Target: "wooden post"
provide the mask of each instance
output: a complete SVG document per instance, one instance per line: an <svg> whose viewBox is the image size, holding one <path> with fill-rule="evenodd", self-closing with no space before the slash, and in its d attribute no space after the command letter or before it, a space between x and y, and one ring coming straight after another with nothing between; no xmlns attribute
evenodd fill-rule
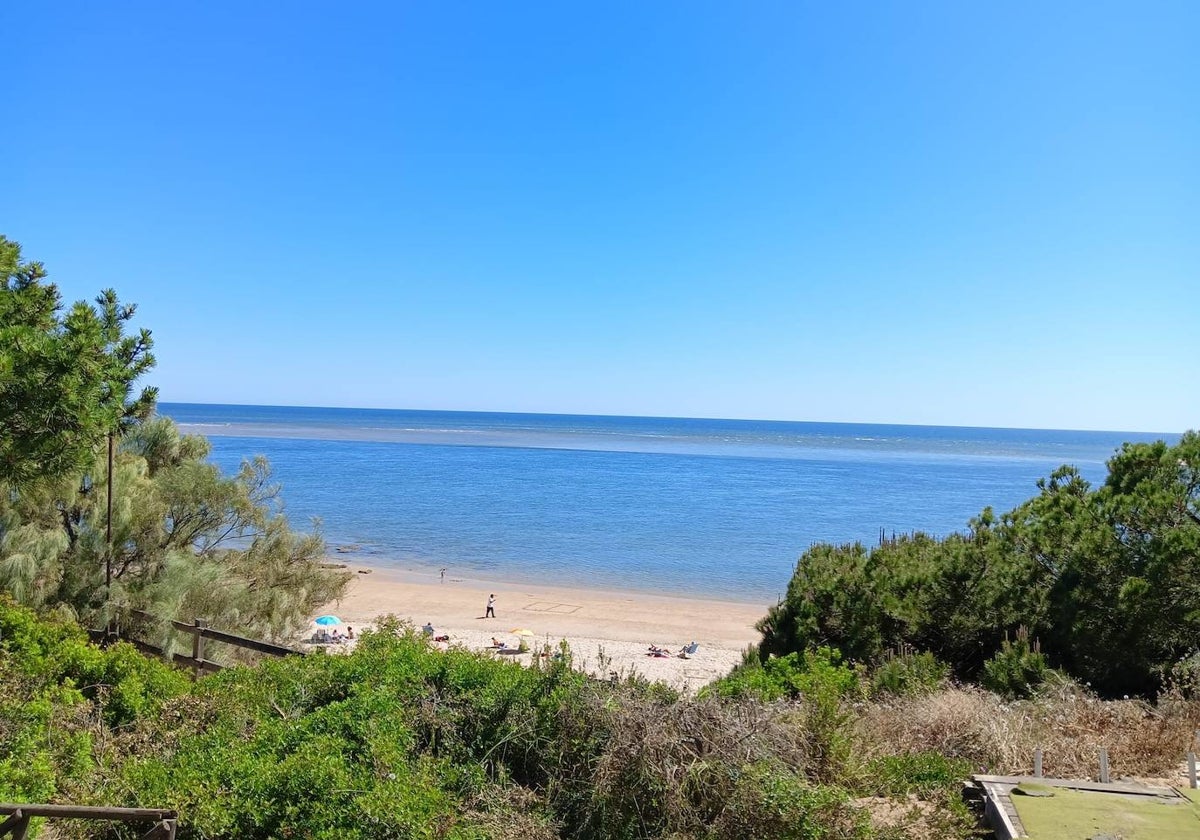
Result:
<svg viewBox="0 0 1200 840"><path fill-rule="evenodd" d="M176 833L176 820L164 820L155 825L152 829L141 837L140 840L174 840Z"/></svg>
<svg viewBox="0 0 1200 840"><path fill-rule="evenodd" d="M1102 747L1099 752L1100 772L1100 776L1099 781L1103 783L1109 783L1110 779L1108 753L1106 748Z"/></svg>
<svg viewBox="0 0 1200 840"><path fill-rule="evenodd" d="M192 659L195 660L195 669L197 678L202 675L202 664L204 657L204 639L203 632L208 626L207 621L200 619L194 619Z"/></svg>
<svg viewBox="0 0 1200 840"><path fill-rule="evenodd" d="M1197 763L1197 756L1195 752L1188 752L1188 769L1189 785L1191 789L1198 789Z"/></svg>
<svg viewBox="0 0 1200 840"><path fill-rule="evenodd" d="M9 835L15 840L23 840L26 836L31 818L18 809L0 824L0 838Z"/></svg>
<svg viewBox="0 0 1200 840"><path fill-rule="evenodd" d="M1034 755L1034 777L1043 778L1043 752L1041 748L1036 748Z"/></svg>

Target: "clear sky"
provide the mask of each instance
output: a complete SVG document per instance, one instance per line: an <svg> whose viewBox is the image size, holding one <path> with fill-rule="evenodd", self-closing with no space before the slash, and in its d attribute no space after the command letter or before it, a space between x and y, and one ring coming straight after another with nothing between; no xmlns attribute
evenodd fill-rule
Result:
<svg viewBox="0 0 1200 840"><path fill-rule="evenodd" d="M162 400L1177 431L1200 424L1200 4L1147 2L558 3L58 2L7 0L0 9L7 58L0 82L6 125L0 137L0 230L45 264L70 300L113 285L154 332Z"/></svg>

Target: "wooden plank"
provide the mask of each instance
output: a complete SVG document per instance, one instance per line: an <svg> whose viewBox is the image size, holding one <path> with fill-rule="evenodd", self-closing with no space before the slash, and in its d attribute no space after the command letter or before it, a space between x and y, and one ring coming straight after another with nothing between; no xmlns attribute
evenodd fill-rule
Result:
<svg viewBox="0 0 1200 840"><path fill-rule="evenodd" d="M190 633L200 633L205 638L270 655L279 656L285 656L301 653L301 651L285 646L248 638L209 628L198 630L194 625L172 620L172 626L182 631Z"/></svg>
<svg viewBox="0 0 1200 840"><path fill-rule="evenodd" d="M206 629L202 631L204 637L212 640L229 644L273 656L287 656L301 653L301 651L285 646L247 638L233 634L211 629Z"/></svg>
<svg viewBox="0 0 1200 840"><path fill-rule="evenodd" d="M173 662L184 667L203 672L214 673L224 670L224 666L217 663L205 660L196 660L185 654L178 653L173 655Z"/></svg>
<svg viewBox="0 0 1200 840"><path fill-rule="evenodd" d="M187 623L174 619L169 624L175 629L192 635L196 638L208 639L272 656L285 656L304 653L303 651L290 647L254 639L206 627L199 627L194 623ZM154 616L139 610L131 610L129 614L148 621L158 621Z"/></svg>
<svg viewBox="0 0 1200 840"><path fill-rule="evenodd" d="M28 804L0 803L0 814L15 814L19 811L23 817L38 817L100 819L117 821L174 820L178 817L177 811L170 809L128 808L101 806L81 806L50 804Z"/></svg>
<svg viewBox="0 0 1200 840"><path fill-rule="evenodd" d="M164 652L160 647L135 639L127 638L122 641L124 641L134 646L140 652L158 656L162 656Z"/></svg>
<svg viewBox="0 0 1200 840"><path fill-rule="evenodd" d="M972 779L981 783L993 783L1014 786L1024 783L1034 783L1047 786L1091 791L1168 797L1173 798L1179 795L1170 788L1152 786L1134 783L1103 783L1086 780L1070 780L1034 777L1030 776L1008 776L974 775Z"/></svg>
<svg viewBox="0 0 1200 840"><path fill-rule="evenodd" d="M998 785L983 783L985 793L984 804L986 821L993 829L997 840L1013 840L1025 836L1023 827L1018 827L1019 820L1015 819L1015 813L1011 811L1004 789Z"/></svg>

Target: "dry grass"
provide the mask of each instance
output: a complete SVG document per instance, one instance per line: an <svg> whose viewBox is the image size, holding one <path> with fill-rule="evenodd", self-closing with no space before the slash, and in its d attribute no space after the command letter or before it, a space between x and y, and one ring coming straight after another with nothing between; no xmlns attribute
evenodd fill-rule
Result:
<svg viewBox="0 0 1200 840"><path fill-rule="evenodd" d="M802 772L809 762L809 747L804 727L795 725L796 710L784 704L731 703L708 699L683 698L668 708L631 692L618 704L607 703L601 694L593 697L592 715L606 717L607 744L592 770L593 797L612 803L625 801L631 810L653 809L645 818L646 825L655 822L682 833L700 832L732 797L743 767L760 761Z"/></svg>
<svg viewBox="0 0 1200 840"><path fill-rule="evenodd" d="M871 704L861 711L857 728L869 757L907 752L930 751L966 759L980 770L998 774L1031 774L1035 748L1043 748L1045 775L1070 778L1093 778L1098 772L1098 749L1108 748L1112 777L1130 776L1159 777L1172 775L1191 747L1200 719L1200 700L1165 694L1155 706L1140 700L1101 701L1069 682L1034 699L1007 703L993 694L974 687L951 687L927 696L905 698Z"/></svg>

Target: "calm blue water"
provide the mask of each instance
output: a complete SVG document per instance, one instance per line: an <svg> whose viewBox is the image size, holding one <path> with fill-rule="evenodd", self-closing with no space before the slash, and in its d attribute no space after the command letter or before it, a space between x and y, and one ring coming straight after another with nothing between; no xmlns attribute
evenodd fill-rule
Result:
<svg viewBox="0 0 1200 840"><path fill-rule="evenodd" d="M1035 481L1062 463L1075 464L1092 482L1104 479L1104 462L1124 440L1153 440L1163 435L1125 433L718 420L166 404L159 408L189 432L211 437L214 463L231 473L250 455L267 455L281 484L288 517L300 528L317 516L330 546L361 545L350 557L379 566L449 568L455 576L672 591L761 602L773 601L785 588L798 556L815 541L876 543L880 532L923 530L942 535L961 528L987 504L1005 511L1036 492Z"/></svg>

